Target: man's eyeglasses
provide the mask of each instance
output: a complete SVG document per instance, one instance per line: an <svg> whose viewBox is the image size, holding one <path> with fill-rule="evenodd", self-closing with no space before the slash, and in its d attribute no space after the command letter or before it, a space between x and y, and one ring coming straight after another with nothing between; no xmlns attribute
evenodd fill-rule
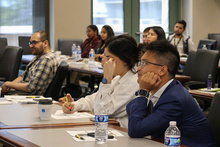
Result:
<svg viewBox="0 0 220 147"><path fill-rule="evenodd" d="M157 66L163 66L163 65L155 63L150 62L146 60L142 60L138 62L138 66L141 66L141 68L145 68L144 67L147 63Z"/></svg>
<svg viewBox="0 0 220 147"><path fill-rule="evenodd" d="M44 42L42 41L29 41L29 47L31 45L35 45L40 42Z"/></svg>

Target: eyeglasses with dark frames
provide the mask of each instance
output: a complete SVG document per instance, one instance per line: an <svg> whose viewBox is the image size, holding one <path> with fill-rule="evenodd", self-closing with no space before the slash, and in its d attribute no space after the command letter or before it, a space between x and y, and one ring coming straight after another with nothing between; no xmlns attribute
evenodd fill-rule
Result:
<svg viewBox="0 0 220 147"><path fill-rule="evenodd" d="M141 66L141 68L145 68L144 67L147 63L157 66L163 66L163 65L155 63L149 62L150 61L143 59L145 60L142 60L138 62L138 66Z"/></svg>
<svg viewBox="0 0 220 147"><path fill-rule="evenodd" d="M35 45L40 42L44 42L46 40L42 41L37 41L33 40L35 41L30 41L28 42L30 47L30 45Z"/></svg>

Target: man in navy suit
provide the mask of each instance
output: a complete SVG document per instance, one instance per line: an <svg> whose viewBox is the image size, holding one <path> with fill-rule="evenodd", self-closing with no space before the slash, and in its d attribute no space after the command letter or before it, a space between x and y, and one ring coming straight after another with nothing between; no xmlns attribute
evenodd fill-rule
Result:
<svg viewBox="0 0 220 147"><path fill-rule="evenodd" d="M147 46L147 50L141 59L138 65L138 76L139 90L137 93L138 96L130 102L127 106L127 112L129 117L128 132L130 137L138 138L150 135L155 138L164 139L164 135L165 131L168 127L170 121L176 121L179 129L181 133L181 144L196 147L196 146L201 147L216 146L213 137L210 126L208 121L199 107L193 98L180 82L174 79L179 63L179 55L177 49L167 41L163 40L164 41L156 41ZM152 104L152 112L148 114L150 104Z"/></svg>

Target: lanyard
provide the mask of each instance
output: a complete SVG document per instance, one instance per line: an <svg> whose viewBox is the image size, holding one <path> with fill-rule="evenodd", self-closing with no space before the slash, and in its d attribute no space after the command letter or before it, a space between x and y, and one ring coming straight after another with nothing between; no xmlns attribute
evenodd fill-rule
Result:
<svg viewBox="0 0 220 147"><path fill-rule="evenodd" d="M179 43L182 38L182 36L181 36L178 41L176 45L175 40L175 36L174 39L174 46L178 46Z"/></svg>

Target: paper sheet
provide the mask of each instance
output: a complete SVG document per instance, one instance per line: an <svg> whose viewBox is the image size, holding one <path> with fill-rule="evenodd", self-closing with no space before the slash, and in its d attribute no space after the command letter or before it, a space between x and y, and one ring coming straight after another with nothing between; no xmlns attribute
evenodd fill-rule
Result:
<svg viewBox="0 0 220 147"><path fill-rule="evenodd" d="M52 116L54 119L73 119L86 118L90 118L95 116L86 112L75 112L71 114L67 114L62 111L63 110L57 110L54 115L53 113Z"/></svg>
<svg viewBox="0 0 220 147"><path fill-rule="evenodd" d="M88 136L85 134L95 132L93 131L73 131L67 130L67 133L69 133L75 141L79 142L86 141L95 141L95 138L93 137ZM108 139L108 141L117 141L117 139L115 137L119 137L125 136L118 131L116 130L108 130L108 134L111 135L115 136L113 137L115 138L111 139ZM80 139L75 137L76 134L77 136L77 134L84 138L84 140Z"/></svg>
<svg viewBox="0 0 220 147"><path fill-rule="evenodd" d="M12 104L12 102L10 101L5 100L7 99L1 98L0 101L0 105L5 105Z"/></svg>
<svg viewBox="0 0 220 147"><path fill-rule="evenodd" d="M44 99L47 99L52 100L52 98L48 97L50 98L46 98L42 96L38 96L36 97L38 98L33 98L37 96L26 95L6 95L4 96L6 100L16 102L14 103L27 104L35 103L36 105L37 101ZM29 97L34 97L32 98Z"/></svg>

